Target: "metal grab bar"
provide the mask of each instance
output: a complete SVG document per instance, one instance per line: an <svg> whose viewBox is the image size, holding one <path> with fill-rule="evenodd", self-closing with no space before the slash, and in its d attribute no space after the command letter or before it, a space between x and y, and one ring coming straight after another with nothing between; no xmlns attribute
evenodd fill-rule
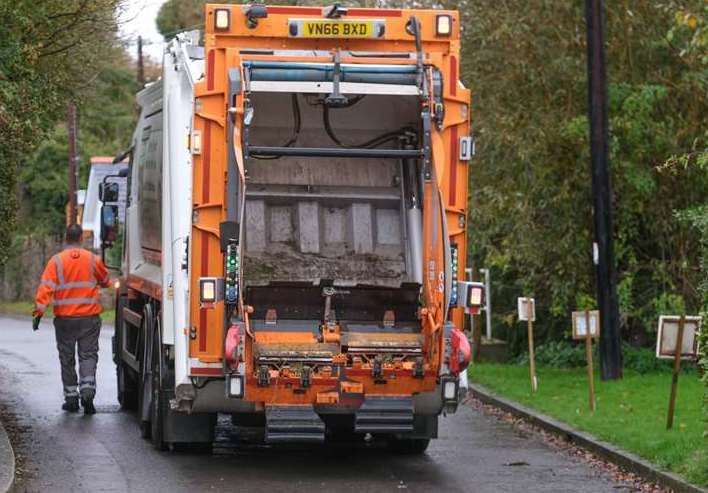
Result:
<svg viewBox="0 0 708 493"><path fill-rule="evenodd" d="M388 159L419 158L423 156L423 151L419 149L379 149L357 148L337 148L283 147L255 146L246 146L247 155L257 157L261 156L266 157L272 156L305 157L333 157L356 158L379 158Z"/></svg>

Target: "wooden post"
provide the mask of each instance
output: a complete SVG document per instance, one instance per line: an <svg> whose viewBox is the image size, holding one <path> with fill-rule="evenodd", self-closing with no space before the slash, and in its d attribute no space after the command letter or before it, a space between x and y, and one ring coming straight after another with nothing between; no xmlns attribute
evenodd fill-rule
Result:
<svg viewBox="0 0 708 493"><path fill-rule="evenodd" d="M671 429L673 425L675 407L675 403L677 392L678 381L680 370L682 345L684 332L685 318L685 314L682 314L679 321L678 330L674 360L674 364L672 378L672 382L668 413L667 422L667 430Z"/></svg>
<svg viewBox="0 0 708 493"><path fill-rule="evenodd" d="M68 214L66 226L77 223L77 189L78 185L77 174L77 132L76 107L74 101L69 101L67 109L67 115L66 119L68 140L68 172L67 176L68 180Z"/></svg>
<svg viewBox="0 0 708 493"><path fill-rule="evenodd" d="M592 413L596 408L594 384L593 361L592 348L592 336L590 328L590 317L589 310L585 310L586 333L585 336L585 347L587 364L587 368L589 387L589 407Z"/></svg>
<svg viewBox="0 0 708 493"><path fill-rule="evenodd" d="M535 366L535 357L533 337L533 314L531 298L526 298L527 304L527 318L529 355L529 367L531 386L532 392L537 392L537 382Z"/></svg>

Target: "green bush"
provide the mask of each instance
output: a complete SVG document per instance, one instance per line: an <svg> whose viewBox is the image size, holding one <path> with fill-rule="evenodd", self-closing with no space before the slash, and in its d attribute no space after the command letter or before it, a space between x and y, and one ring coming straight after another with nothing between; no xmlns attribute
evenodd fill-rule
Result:
<svg viewBox="0 0 708 493"><path fill-rule="evenodd" d="M586 361L584 344L566 341L554 341L539 345L535 350L536 360L536 365L562 369L578 368L586 366ZM628 344L623 345L624 368L635 371L640 374L644 374L662 371L671 371L671 361L657 359L653 349L635 347ZM528 365L528 353L526 352L516 358L516 364ZM598 344L596 342L593 346L593 358L595 366L599 366ZM687 371L693 371L693 366L685 363L682 368Z"/></svg>
<svg viewBox="0 0 708 493"><path fill-rule="evenodd" d="M536 364L540 366L546 366L556 368L573 368L585 366L586 362L584 345L570 343L566 341L553 341L540 345L535 348L535 356ZM528 352L521 354L517 359L517 363L522 364L528 364ZM594 351L596 356L597 351L595 347Z"/></svg>
<svg viewBox="0 0 708 493"><path fill-rule="evenodd" d="M625 344L623 348L623 362L624 368L633 370L641 374L644 374L659 371L672 371L672 362L668 360L663 360L656 358L655 350L647 348L638 348ZM692 365L684 363L682 366L684 370L692 370Z"/></svg>

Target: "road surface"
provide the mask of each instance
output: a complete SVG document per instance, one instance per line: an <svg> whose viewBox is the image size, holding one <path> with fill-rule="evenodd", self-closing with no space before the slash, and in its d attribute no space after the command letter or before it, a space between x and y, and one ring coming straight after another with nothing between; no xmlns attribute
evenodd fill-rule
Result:
<svg viewBox="0 0 708 493"><path fill-rule="evenodd" d="M382 450L367 448L276 448L252 445L238 448L229 419L221 419L214 454L157 452L148 442L141 439L134 416L120 410L115 397L115 373L110 352L111 327L104 328L101 335L98 374L97 414L91 417L61 412L62 395L53 328L50 321L43 322L39 332L32 333L30 320L0 318L0 405L23 432L16 445L25 471L15 490L22 492L59 491L123 492L186 491L312 491L325 489L338 492L411 491L466 492L592 492L617 491L620 486L587 465L550 448L537 437L525 437L506 424L463 405L456 415L441 419L440 436L423 456L409 457L391 455Z"/></svg>

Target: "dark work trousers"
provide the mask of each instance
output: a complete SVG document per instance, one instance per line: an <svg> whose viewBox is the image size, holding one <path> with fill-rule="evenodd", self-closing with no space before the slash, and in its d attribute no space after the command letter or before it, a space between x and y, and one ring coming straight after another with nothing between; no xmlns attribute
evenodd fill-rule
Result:
<svg viewBox="0 0 708 493"><path fill-rule="evenodd" d="M99 340L101 321L100 316L90 316L88 317L55 317L54 322L58 352L61 365L61 374L65 398L76 398L80 395L87 398L94 398L96 390L96 370L98 358ZM78 347L79 369L79 378L77 380L75 355Z"/></svg>

